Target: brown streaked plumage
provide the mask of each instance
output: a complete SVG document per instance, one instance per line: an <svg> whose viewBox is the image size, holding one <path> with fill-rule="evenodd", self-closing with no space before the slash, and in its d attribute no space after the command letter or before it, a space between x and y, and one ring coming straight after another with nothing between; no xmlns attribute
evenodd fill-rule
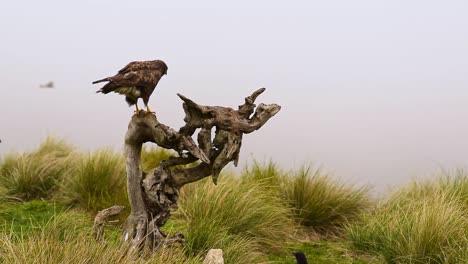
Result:
<svg viewBox="0 0 468 264"><path fill-rule="evenodd" d="M92 82L94 83L109 82L96 92L106 94L110 92L115 92L126 96L126 100L129 105L136 105L136 111L139 111L137 103L138 98L142 98L147 109L147 112L151 112L148 106L149 97L150 97L156 86L163 75L167 74L168 67L162 60L155 60L151 61L137 61L131 62L119 71L116 75Z"/></svg>

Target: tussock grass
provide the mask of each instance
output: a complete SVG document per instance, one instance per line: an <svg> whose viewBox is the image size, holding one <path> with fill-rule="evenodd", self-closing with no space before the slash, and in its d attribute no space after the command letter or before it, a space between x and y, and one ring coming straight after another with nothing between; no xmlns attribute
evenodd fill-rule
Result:
<svg viewBox="0 0 468 264"><path fill-rule="evenodd" d="M438 179L422 183L414 183L396 192L373 211L365 215L361 223L351 225L347 228L350 239L356 248L371 253L383 256L390 263L468 263L468 252L466 246L468 242L468 212L466 204L468 177L460 171L454 178L443 176Z"/></svg>
<svg viewBox="0 0 468 264"><path fill-rule="evenodd" d="M180 207L170 222L186 234L187 245L183 248L171 248L147 259L124 254L125 250L119 247L118 239L120 231L116 229L106 235L106 243L98 243L93 239L91 218L86 214L73 211L63 212L64 208L33 199L53 199L93 212L117 204L126 206L129 210L126 188L125 160L122 155L105 149L86 154L75 152L71 146L57 139L49 138L34 152L8 154L0 163L0 198L18 201L34 200L24 203L0 203L0 263L199 263L210 248L223 248L226 263L261 263L267 261L267 255L291 254L287 250L291 240L305 228L323 235L342 234L344 225L349 239L358 250L381 256L389 263L468 263L468 174L461 170L441 175L438 179L424 182L415 182L397 191L386 200L371 210L366 188L357 188L341 184L320 169L304 168L291 172L282 171L272 162L266 165L255 162L242 173L241 177L222 176L218 186L213 185L210 178L186 186L181 190ZM145 148L142 154L143 169L148 172L173 153L161 149Z"/></svg>
<svg viewBox="0 0 468 264"><path fill-rule="evenodd" d="M44 198L49 198L55 192L65 173L70 169L71 165L70 156L74 149L63 141L49 137L44 141L36 151L28 153L16 153L8 154L2 161L0 165L0 188L3 196L24 200L28 200Z"/></svg>
<svg viewBox="0 0 468 264"><path fill-rule="evenodd" d="M115 204L127 205L125 161L122 155L109 150L100 150L86 154L75 152L72 146L61 140L49 136L35 151L24 153L12 153L5 156L0 163L0 198L6 198L27 201L37 199L48 199L55 198L70 205L75 205L90 211L96 211ZM142 152L142 166L144 171L148 171L159 165L160 161L169 157L172 153L161 148L145 147Z"/></svg>
<svg viewBox="0 0 468 264"><path fill-rule="evenodd" d="M35 263L39 264L44 263L52 264L57 263L96 264L107 263L139 263L144 264L148 263L159 264L192 264L200 264L202 260L198 257L187 258L182 250L165 250L148 258L139 258L131 254L126 255L124 250L119 249L117 246L97 242L91 237L80 235L76 236L67 234L60 240L45 232L39 235L17 242L9 236L0 234L0 262L5 263Z"/></svg>
<svg viewBox="0 0 468 264"><path fill-rule="evenodd" d="M354 220L365 210L370 207L367 188L359 188L349 187L339 183L326 174L320 169L313 170L309 167L305 167L293 173L290 177L283 178L282 189L284 198L292 209L296 219L300 223L304 226L313 230L321 234L339 234L346 223Z"/></svg>
<svg viewBox="0 0 468 264"><path fill-rule="evenodd" d="M89 154L76 155L75 160L76 163L74 169L69 172L65 179L58 197L67 204L77 206L88 211L97 211L117 204L128 207L128 202L126 188L126 178L125 161L122 155L109 150L99 150Z"/></svg>
<svg viewBox="0 0 468 264"><path fill-rule="evenodd" d="M46 139L39 147L33 154L41 156L48 155L52 155L58 158L64 158L69 156L74 150L73 146L69 144L65 141L61 139L55 138L50 136L46 138Z"/></svg>
<svg viewBox="0 0 468 264"><path fill-rule="evenodd" d="M254 161L253 165L245 169L242 175L243 181L247 183L256 182L265 184L265 188L280 199L290 208L292 216L298 223L320 235L337 235L341 233L343 226L347 223L356 219L362 212L370 207L371 203L368 197L368 188L356 188L341 184L319 169L314 170L310 167L304 167L298 170L290 172L285 172L279 169L275 163L270 161L268 164L264 165Z"/></svg>
<svg viewBox="0 0 468 264"><path fill-rule="evenodd" d="M269 189L277 193L281 193L281 186L283 181L285 176L286 178L286 173L281 170L277 165L277 164L270 160L267 164L258 163L260 162L254 160L251 166L246 166L242 173L241 178L244 182L253 182L262 183L266 184Z"/></svg>
<svg viewBox="0 0 468 264"><path fill-rule="evenodd" d="M175 217L185 225L185 232L188 252L192 254L203 254L211 248L222 248L225 252L225 263L259 263L262 253L280 252L285 250L285 245L289 237L294 233L296 228L294 223L289 216L289 212L280 199L271 195L266 189L264 184L251 182L247 184L233 177L223 175L217 187L208 179L186 186L182 189L180 207Z"/></svg>
<svg viewBox="0 0 468 264"><path fill-rule="evenodd" d="M436 178L432 180L420 181L414 181L401 189L396 191L393 195L393 197L398 197L398 199L394 198L388 200L402 204L410 203L415 200L429 199L433 197L446 197L449 202L458 202L468 212L468 173L461 169L451 171L442 171L436 174Z"/></svg>

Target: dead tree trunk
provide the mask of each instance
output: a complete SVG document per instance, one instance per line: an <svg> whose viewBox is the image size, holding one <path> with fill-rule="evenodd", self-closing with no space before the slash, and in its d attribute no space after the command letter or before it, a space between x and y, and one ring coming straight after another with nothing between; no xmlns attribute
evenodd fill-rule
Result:
<svg viewBox="0 0 468 264"><path fill-rule="evenodd" d="M183 235L179 233L172 237L168 237L160 228L164 225L169 218L172 211L176 210L180 188L186 184L197 181L211 175L215 185L222 169L232 160L237 167L243 135L255 131L261 127L280 110L281 106L274 104L260 104L257 108L254 103L256 98L266 90L262 88L245 98L245 103L239 106L237 110L225 107L200 105L179 94L178 95L183 101L183 107L186 115L184 120L185 124L178 132L158 122L155 115L141 112L133 116L129 124L125 139L125 146L128 192L131 208L131 214L128 218L124 227L123 240L129 247L131 251L140 251L154 252L164 245L184 241ZM144 142L152 142L167 149L172 149L178 152L179 157L172 157L168 160L164 161L155 170L148 172L145 177L141 170L141 162L140 157L142 146ZM196 161L201 161L197 166L189 168L174 167L174 166L192 163ZM197 140L198 144L193 141L192 136L199 129ZM211 139L211 131L215 127L215 137Z"/></svg>

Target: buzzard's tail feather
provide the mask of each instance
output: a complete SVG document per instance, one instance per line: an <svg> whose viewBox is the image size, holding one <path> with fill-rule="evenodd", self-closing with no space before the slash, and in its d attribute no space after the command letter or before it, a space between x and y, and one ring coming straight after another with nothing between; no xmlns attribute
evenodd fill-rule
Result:
<svg viewBox="0 0 468 264"><path fill-rule="evenodd" d="M118 85L114 83L111 80L109 83L105 84L102 88L95 92L98 93L102 93L106 94L113 91L117 88L118 88Z"/></svg>
<svg viewBox="0 0 468 264"><path fill-rule="evenodd" d="M92 84L94 84L106 81L110 81L108 77L106 77L106 78L92 82Z"/></svg>

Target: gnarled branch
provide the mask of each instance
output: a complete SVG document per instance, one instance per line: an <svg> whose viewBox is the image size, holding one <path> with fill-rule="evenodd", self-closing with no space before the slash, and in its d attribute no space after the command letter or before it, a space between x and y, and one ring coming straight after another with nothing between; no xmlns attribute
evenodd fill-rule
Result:
<svg viewBox="0 0 468 264"><path fill-rule="evenodd" d="M182 95L178 94L183 101L183 106L185 113L185 125L177 131L159 122L155 115L142 112L135 114L130 122L125 138L125 149L127 169L127 178L128 192L132 211L126 223L123 239L133 249L154 251L172 241L183 241L183 237L179 234L175 237L169 238L160 229L169 218L172 211L176 210L180 188L186 184L197 181L211 175L215 185L222 169L232 160L237 167L243 134L247 134L259 129L272 117L281 110L281 106L274 104L260 104L257 108L254 103L257 97L266 90L262 88L245 98L245 103L236 110L226 107L200 105ZM162 147L175 150L179 153L179 157L172 157L168 160L164 161L154 170L147 173L145 179L140 168L142 144L146 142L152 142ZM192 163L196 161L201 162L194 167L184 168L177 166ZM196 144L191 137L199 130ZM215 137L211 137L213 127L215 131Z"/></svg>

